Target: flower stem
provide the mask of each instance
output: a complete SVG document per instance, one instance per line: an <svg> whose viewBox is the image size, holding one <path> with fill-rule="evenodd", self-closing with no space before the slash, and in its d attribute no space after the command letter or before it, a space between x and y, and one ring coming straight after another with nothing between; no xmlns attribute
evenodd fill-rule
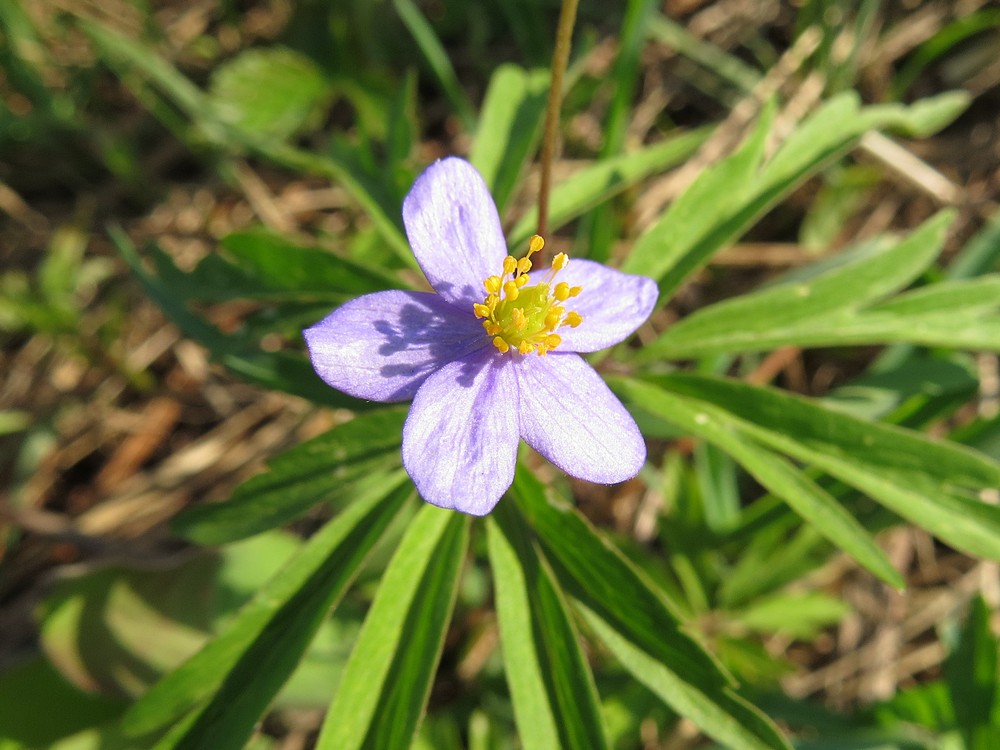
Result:
<svg viewBox="0 0 1000 750"><path fill-rule="evenodd" d="M562 95L563 77L567 66L578 4L578 0L563 0L557 28L555 46L551 69L551 78L540 158L541 165L541 178L538 203L538 226L537 233L544 238L547 232L549 195L551 183L551 170L555 152Z"/></svg>

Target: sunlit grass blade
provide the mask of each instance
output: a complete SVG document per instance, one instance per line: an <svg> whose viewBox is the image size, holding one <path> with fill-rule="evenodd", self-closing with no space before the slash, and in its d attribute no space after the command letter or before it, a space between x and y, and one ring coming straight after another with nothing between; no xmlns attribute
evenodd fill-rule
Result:
<svg viewBox="0 0 1000 750"><path fill-rule="evenodd" d="M333 157L303 150L279 139L265 138L221 122L205 93L167 61L146 47L98 23L80 18L79 23L98 49L102 57L120 77L126 86L136 87L135 75L147 79L171 102L183 111L198 131L197 137L178 128L178 135L195 145L202 145L206 140L222 152L232 154L251 151L287 168L327 178L341 185L366 212L381 235L403 263L415 268L416 264L402 229L397 206L390 206L388 197L370 185L364 175L356 174Z"/></svg>
<svg viewBox="0 0 1000 750"><path fill-rule="evenodd" d="M982 557L1000 560L1000 507L976 499L977 494L1000 486L1000 464L989 457L954 443L933 440L917 432L875 422L868 422L774 389L751 386L732 380L679 373L646 378L658 386L689 398L748 437L801 462L812 465L877 500L898 515L923 528L955 548Z"/></svg>
<svg viewBox="0 0 1000 750"><path fill-rule="evenodd" d="M710 414L697 403L643 382L618 380L614 386L637 406L673 423L723 449L732 456L767 489L782 499L822 534L873 573L896 588L902 588L905 582L865 529L838 501L785 459L742 435L725 413L715 410Z"/></svg>
<svg viewBox="0 0 1000 750"><path fill-rule="evenodd" d="M648 37L648 20L657 4L654 0L629 0L625 4L624 18L618 40L618 52L609 82L612 90L604 127L598 159L602 161L620 154L624 146L628 128L632 116L633 102L638 84L640 71L640 55ZM613 241L620 234L621 216L608 204L603 204L582 217L578 236L588 258L607 263Z"/></svg>
<svg viewBox="0 0 1000 750"><path fill-rule="evenodd" d="M764 110L755 128L740 148L731 155L705 170L678 199L673 202L662 218L640 236L622 267L625 272L650 276L660 283L662 296L669 296L688 275L705 263L714 252L733 239L738 231L731 219L750 199L752 192L751 180L758 171L775 109L771 106Z"/></svg>
<svg viewBox="0 0 1000 750"><path fill-rule="evenodd" d="M797 335L813 339L825 337L836 339L851 322L856 311L904 287L918 277L936 258L943 244L946 230L953 217L952 212L941 212L903 240L893 245L877 246L856 259L806 280L791 281L706 307L674 325L641 352L642 359L669 358L693 358L728 352L760 351L799 341Z"/></svg>
<svg viewBox="0 0 1000 750"><path fill-rule="evenodd" d="M540 136L547 95L548 77L546 71L526 71L514 65L502 65L494 72L487 89L470 155L470 162L477 168L489 187L501 217Z"/></svg>
<svg viewBox="0 0 1000 750"><path fill-rule="evenodd" d="M675 136L635 152L593 163L553 187L550 201L549 224L550 230L556 230L602 202L653 174L681 162L692 153L709 135L709 129L703 128ZM524 215L509 232L508 239L509 245L514 248L522 247L537 227L537 207Z"/></svg>
<svg viewBox="0 0 1000 750"><path fill-rule="evenodd" d="M197 710L187 719L188 728L165 747L241 747L261 714L303 654L321 621L345 592L364 559L413 491L405 486L388 495L354 503L310 539L299 553L238 613L225 630L188 661L157 683L129 712L122 723L127 734L143 737L175 723L196 706Z"/></svg>
<svg viewBox="0 0 1000 750"><path fill-rule="evenodd" d="M564 597L533 543L530 530L514 506L508 503L501 503L489 520L487 527L489 552L496 591L496 604L507 683L510 689L521 744L527 750L547 750L558 747L584 749L609 747L592 674L579 645L579 637L570 617Z"/></svg>
<svg viewBox="0 0 1000 750"><path fill-rule="evenodd" d="M455 600L461 567L467 553L470 517L425 504L410 524L382 579L321 730L317 745L318 750L350 750L363 747L391 749L409 747L425 709Z"/></svg>
<svg viewBox="0 0 1000 750"><path fill-rule="evenodd" d="M561 585L587 615L588 620L622 664L673 709L696 723L707 734L734 747L759 748L787 748L778 730L763 715L733 693L730 678L704 649L686 633L661 591L657 589L577 511L547 500L544 486L525 469L519 468L513 488L514 498L526 516Z"/></svg>

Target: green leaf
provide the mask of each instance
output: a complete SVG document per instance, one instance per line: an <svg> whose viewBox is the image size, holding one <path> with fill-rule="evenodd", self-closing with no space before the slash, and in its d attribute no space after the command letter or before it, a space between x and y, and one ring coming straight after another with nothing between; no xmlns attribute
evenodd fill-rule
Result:
<svg viewBox="0 0 1000 750"><path fill-rule="evenodd" d="M317 376L304 356L283 351L267 352L251 348L250 343L237 336L228 336L186 308L182 297L156 276L146 270L131 240L119 227L111 226L108 231L119 253L146 292L183 334L208 348L213 357L247 380L267 387L296 395L324 405L361 410L371 408L370 403L346 395L329 387ZM151 244L150 251L158 265L172 262L163 251Z"/></svg>
<svg viewBox="0 0 1000 750"><path fill-rule="evenodd" d="M660 282L662 296L667 296L680 285L684 278L707 262L712 253L734 238L735 230L730 219L748 199L753 188L751 181L758 170L775 110L772 105L764 110L754 130L736 152L704 171L670 207L661 219L640 236L622 267L624 272L648 276Z"/></svg>
<svg viewBox="0 0 1000 750"><path fill-rule="evenodd" d="M143 735L175 722L191 708L197 708L157 748L241 748L266 708L293 670L327 613L343 595L365 558L413 491L405 486L389 496L358 501L316 533L301 550L233 619L225 630L188 661L157 684L128 713L123 724L130 735Z"/></svg>
<svg viewBox="0 0 1000 750"><path fill-rule="evenodd" d="M470 154L470 160L486 181L501 216L518 183L521 174L539 138L547 98L548 76L546 71L526 71L514 65L506 64L498 67L491 78L485 96L473 145Z"/></svg>
<svg viewBox="0 0 1000 750"><path fill-rule="evenodd" d="M339 689L328 712L317 743L318 750L350 750L358 748L408 748L417 729L427 701L454 603L461 567L467 551L470 517L426 504L411 523L387 569L346 668Z"/></svg>
<svg viewBox="0 0 1000 750"><path fill-rule="evenodd" d="M754 441L741 434L737 421L724 414L707 414L700 404L639 381L616 381L616 388L630 400L647 410L718 446L731 455L768 490L783 500L822 534L883 580L897 588L903 588L905 582L861 524L833 497L785 459L760 446Z"/></svg>
<svg viewBox="0 0 1000 750"><path fill-rule="evenodd" d="M217 118L224 123L256 136L284 139L303 129L309 120L320 114L320 108L330 100L332 93L330 84L316 64L308 58L288 48L249 48L223 63L213 72L209 88L208 102Z"/></svg>
<svg viewBox="0 0 1000 750"><path fill-rule="evenodd" d="M998 693L998 641L990 627L991 611L980 595L972 600L966 624L960 634L957 645L944 663L944 671L957 722L965 737L968 750L989 750L986 732L991 728L996 731L998 709L996 705Z"/></svg>
<svg viewBox="0 0 1000 750"><path fill-rule="evenodd" d="M471 132L475 129L476 120L474 110L458 80L446 50L436 36L434 31L413 0L393 0L394 7L422 53L455 111L466 129Z"/></svg>
<svg viewBox="0 0 1000 750"><path fill-rule="evenodd" d="M766 716L727 688L718 696L700 695L698 691L683 683L663 664L652 658L596 614L581 606L584 616L597 635L626 669L667 703L680 705L680 695L684 701L682 715L693 721L707 733L730 747L746 750L790 750L790 746Z"/></svg>
<svg viewBox="0 0 1000 750"><path fill-rule="evenodd" d="M546 750L550 748L608 748L607 737L591 672L579 646L579 637L571 620L562 594L532 542L530 531L515 507L508 503L501 503L488 520L488 545L496 592L496 606L507 682L511 693L520 740L525 750Z"/></svg>
<svg viewBox="0 0 1000 750"><path fill-rule="evenodd" d="M674 325L642 352L641 358L691 358L729 352L761 351L790 343L801 343L802 337L812 341L829 339L838 344L858 318L860 309L908 285L924 271L938 255L953 214L946 211L938 214L896 245L877 245L848 262L804 281L788 282L704 308Z"/></svg>
<svg viewBox="0 0 1000 750"><path fill-rule="evenodd" d="M1000 508L974 498L981 491L1000 486L1000 464L981 454L950 442L936 441L910 430L863 420L825 408L800 397L769 388L753 387L731 380L681 373L648 377L649 382L695 400L694 406L716 421L736 427L744 435L800 461L812 465L877 500L898 515L923 528L959 550L988 559L1000 559Z"/></svg>
<svg viewBox="0 0 1000 750"><path fill-rule="evenodd" d="M763 633L778 633L801 639L811 639L816 637L821 629L839 623L851 610L850 606L840 599L820 592L783 593L759 599L740 611L731 613L732 617L745 627Z"/></svg>
<svg viewBox="0 0 1000 750"><path fill-rule="evenodd" d="M708 129L700 129L679 135L635 152L596 162L580 170L553 188L550 199L549 219L550 231L554 231L611 197L652 174L678 163L691 154L707 137ZM537 226L537 207L534 207L517 222L508 235L509 246L515 248L525 245Z"/></svg>
<svg viewBox="0 0 1000 750"><path fill-rule="evenodd" d="M359 416L270 460L267 471L251 478L239 486L227 502L192 507L175 517L172 523L173 532L201 544L222 544L249 536L290 521L320 501L343 505L371 495L383 495L402 481L399 452L405 410L389 408Z"/></svg>
<svg viewBox="0 0 1000 750"><path fill-rule="evenodd" d="M306 543L297 555L235 616L226 629L180 667L163 678L127 713L122 726L132 736L144 736L175 723L188 713L181 732L174 731L166 747L241 747L271 699L297 664L317 628L350 584L365 558L413 491L405 486L390 495L358 502L328 523Z"/></svg>

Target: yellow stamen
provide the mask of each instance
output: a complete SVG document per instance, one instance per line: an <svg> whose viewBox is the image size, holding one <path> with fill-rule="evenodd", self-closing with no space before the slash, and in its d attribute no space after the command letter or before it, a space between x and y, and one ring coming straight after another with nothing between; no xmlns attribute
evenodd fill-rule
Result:
<svg viewBox="0 0 1000 750"><path fill-rule="evenodd" d="M502 262L502 274L487 277L483 283L487 295L482 302L473 304L473 310L477 318L482 319L483 327L497 351L501 353L516 352L523 356L533 353L543 357L562 344L562 337L554 332L562 326L577 327L584 320L578 312L568 312L562 303L580 293L582 287L572 287L566 282L555 282L556 275L568 265L569 259L565 253L559 253L539 283L532 285L529 273L534 267L530 257L544 248L544 240L536 235L531 238L527 255L519 260L507 255Z"/></svg>

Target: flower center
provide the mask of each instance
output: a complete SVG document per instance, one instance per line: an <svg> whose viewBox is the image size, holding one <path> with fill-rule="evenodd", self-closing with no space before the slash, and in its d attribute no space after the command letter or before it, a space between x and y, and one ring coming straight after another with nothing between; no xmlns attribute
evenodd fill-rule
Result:
<svg viewBox="0 0 1000 750"><path fill-rule="evenodd" d="M545 244L542 237L534 234L530 241L528 254L519 260L509 255L503 261L503 275L489 277L483 281L487 295L483 302L473 305L476 317L482 319L484 328L492 338L492 343L500 353L515 352L525 355L533 352L543 356L560 345L562 339L555 331L563 326L577 327L584 320L579 313L566 310L563 303L579 294L583 288L563 282L554 283L556 275L570 262L566 253L557 253L550 269L540 283L530 286L531 255L541 250Z"/></svg>

